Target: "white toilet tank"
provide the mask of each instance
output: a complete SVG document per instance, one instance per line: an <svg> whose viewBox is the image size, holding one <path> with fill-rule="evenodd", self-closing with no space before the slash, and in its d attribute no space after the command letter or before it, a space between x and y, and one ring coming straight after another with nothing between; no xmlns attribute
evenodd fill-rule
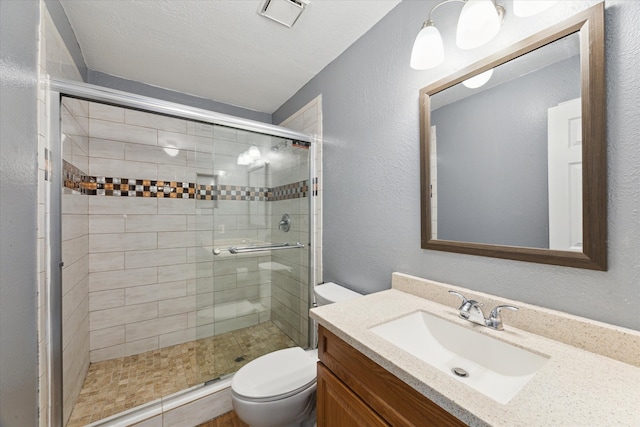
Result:
<svg viewBox="0 0 640 427"><path fill-rule="evenodd" d="M318 306L344 301L360 297L362 296L362 294L348 289L333 282L328 282L314 287L314 291L316 302Z"/></svg>

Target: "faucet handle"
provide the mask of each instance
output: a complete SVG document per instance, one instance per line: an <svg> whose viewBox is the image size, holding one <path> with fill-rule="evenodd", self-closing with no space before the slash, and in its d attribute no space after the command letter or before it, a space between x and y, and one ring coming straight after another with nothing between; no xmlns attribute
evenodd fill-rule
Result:
<svg viewBox="0 0 640 427"><path fill-rule="evenodd" d="M489 319L487 319L487 326L497 330L503 330L503 323L500 315L500 311L504 309L515 311L519 310L519 308L515 306L507 305L500 305L493 308L490 313Z"/></svg>
<svg viewBox="0 0 640 427"><path fill-rule="evenodd" d="M470 300L460 293L456 292L458 291L449 290L448 292L461 298L462 299L462 303L460 308L466 307L466 309L468 309L472 306L484 306L484 304L479 302L475 300Z"/></svg>
<svg viewBox="0 0 640 427"><path fill-rule="evenodd" d="M520 310L519 309L519 307L508 305L500 305L495 307L491 310L490 315L492 317L499 317L499 314L502 309L508 309L514 311Z"/></svg>
<svg viewBox="0 0 640 427"><path fill-rule="evenodd" d="M455 295L461 298L462 300L462 304L464 304L468 302L468 300L465 296L458 292L453 290L451 290L447 291L451 294Z"/></svg>
<svg viewBox="0 0 640 427"><path fill-rule="evenodd" d="M472 315L472 309L475 308L475 312L479 312L479 315L484 322L484 316L481 308L483 304L477 301L468 299L462 294L452 290L449 290L448 292L461 298L462 299L462 303L459 308L459 316L465 319L469 320ZM480 321L476 321L477 324Z"/></svg>

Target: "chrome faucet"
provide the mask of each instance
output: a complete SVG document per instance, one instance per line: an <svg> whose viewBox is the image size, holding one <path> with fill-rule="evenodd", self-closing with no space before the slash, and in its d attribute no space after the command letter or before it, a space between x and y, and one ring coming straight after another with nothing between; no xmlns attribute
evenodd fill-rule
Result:
<svg viewBox="0 0 640 427"><path fill-rule="evenodd" d="M500 313L501 309L507 309L517 311L518 307L507 305L501 305L497 306L492 309L488 318L485 318L482 308L483 304L477 301L468 299L463 295L453 290L449 290L450 293L459 297L462 299L462 303L459 308L459 316L462 318L474 323L497 330L503 330L504 328Z"/></svg>

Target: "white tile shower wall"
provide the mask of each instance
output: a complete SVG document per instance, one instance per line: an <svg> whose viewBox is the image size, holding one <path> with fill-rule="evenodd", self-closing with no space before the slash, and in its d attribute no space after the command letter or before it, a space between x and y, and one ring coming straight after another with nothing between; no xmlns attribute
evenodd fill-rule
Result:
<svg viewBox="0 0 640 427"><path fill-rule="evenodd" d="M270 271L260 271L258 264L270 261L270 256L226 255L214 258L212 251L214 242L270 240L270 211L268 207L260 211L262 226L246 201L230 201L112 196L89 196L89 265L91 360L98 361L181 343L270 320ZM262 186L266 184L265 169L250 173L236 165L238 155L255 144L266 157L273 145L270 137L122 108L89 103L88 175L95 176L219 184Z"/></svg>

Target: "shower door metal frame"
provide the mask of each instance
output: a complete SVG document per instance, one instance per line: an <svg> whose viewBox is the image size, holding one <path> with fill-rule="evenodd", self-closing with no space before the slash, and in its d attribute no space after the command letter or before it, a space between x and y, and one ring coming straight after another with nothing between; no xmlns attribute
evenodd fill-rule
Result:
<svg viewBox="0 0 640 427"><path fill-rule="evenodd" d="M139 95L84 83L52 78L49 83L51 91L59 93L63 95L120 106L187 119L235 128L254 132L312 143L312 139L310 135L279 126L233 116Z"/></svg>
<svg viewBox="0 0 640 427"><path fill-rule="evenodd" d="M62 330L63 315L62 310L62 214L61 210L62 202L62 157L61 124L62 117L61 110L61 93L50 89L47 98L49 117L49 134L50 166L51 177L49 207L49 246L50 256L48 269L50 278L48 293L47 310L48 315L47 326L50 347L48 356L49 370L49 419L52 427L61 427L63 423L63 368L62 357L63 353Z"/></svg>
<svg viewBox="0 0 640 427"><path fill-rule="evenodd" d="M309 264L308 279L308 304L307 311L315 306L314 305L314 287L317 282L315 258L315 251L317 247L315 226L316 222L316 193L314 190L314 180L316 176L318 158L317 160L316 142L315 136L312 144L309 148L309 179L308 191L309 239L308 266ZM308 347L311 349L317 349L318 342L316 322L310 318L307 312L308 319L307 324Z"/></svg>
<svg viewBox="0 0 640 427"><path fill-rule="evenodd" d="M50 420L52 427L63 427L62 338L62 217L61 211L62 189L62 152L61 129L62 111L61 102L63 96L103 103L211 124L224 126L279 137L301 141L311 144L315 141L310 135L274 125L215 112L89 84L59 79L49 78L46 83L48 95L49 127L49 143L51 154L50 229L50 255L49 266L50 278L47 325L50 336L50 347L48 357L49 368ZM309 162L309 242L313 243L309 247L309 309L311 306L313 285L315 276L314 254L315 246L313 228L314 224L313 197L312 185L314 162ZM311 145L310 160L315 158ZM313 344L310 333L308 347Z"/></svg>

